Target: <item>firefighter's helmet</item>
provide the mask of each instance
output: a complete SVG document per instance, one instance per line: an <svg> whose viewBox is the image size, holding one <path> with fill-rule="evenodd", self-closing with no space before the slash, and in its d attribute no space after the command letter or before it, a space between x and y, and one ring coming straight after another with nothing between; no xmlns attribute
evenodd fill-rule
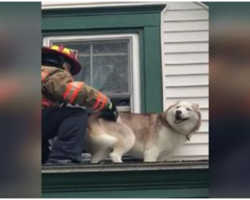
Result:
<svg viewBox="0 0 250 200"><path fill-rule="evenodd" d="M71 70L70 70L72 75L75 75L79 73L81 69L81 65L80 64L77 60L78 52L77 50L70 49L63 46L63 45L58 46L56 45L52 45L54 46L46 47L42 47L42 57L46 57L46 55L56 55L60 56L71 65Z"/></svg>

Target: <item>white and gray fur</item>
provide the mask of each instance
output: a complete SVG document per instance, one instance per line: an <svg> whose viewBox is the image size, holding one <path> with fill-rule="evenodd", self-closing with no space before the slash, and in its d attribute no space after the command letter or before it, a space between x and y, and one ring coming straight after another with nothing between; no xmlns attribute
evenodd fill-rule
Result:
<svg viewBox="0 0 250 200"><path fill-rule="evenodd" d="M190 139L193 133L199 129L201 121L201 116L198 104L194 104L190 102L181 101L171 106L162 114L140 114L120 113L117 122L106 121L106 120L100 118L98 113L90 116L88 124L88 130L85 139L86 150L90 152L92 156L91 163L97 163L109 156L114 163L122 163L122 156L127 153L133 157L142 159L146 162L164 161L171 157L175 151L179 149L186 141Z"/></svg>

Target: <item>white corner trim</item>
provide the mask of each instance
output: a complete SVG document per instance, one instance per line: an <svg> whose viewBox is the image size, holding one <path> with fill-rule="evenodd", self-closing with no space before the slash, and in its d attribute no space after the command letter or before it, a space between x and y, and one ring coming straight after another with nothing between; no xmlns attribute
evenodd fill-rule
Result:
<svg viewBox="0 0 250 200"><path fill-rule="evenodd" d="M206 4L199 2L193 2L196 4L204 8L204 9L209 10L209 8Z"/></svg>
<svg viewBox="0 0 250 200"><path fill-rule="evenodd" d="M164 22L163 17L165 13L166 13L169 8L169 7L167 4L166 7L162 10L161 15L161 23L160 30L161 34L160 38L161 42L161 66L162 82L162 94L164 98L166 93L166 88L164 86L166 85L166 81L164 73L163 73L165 65L164 64L164 47L163 43L164 31L162 27L163 27ZM163 111L166 107L166 102L163 97Z"/></svg>

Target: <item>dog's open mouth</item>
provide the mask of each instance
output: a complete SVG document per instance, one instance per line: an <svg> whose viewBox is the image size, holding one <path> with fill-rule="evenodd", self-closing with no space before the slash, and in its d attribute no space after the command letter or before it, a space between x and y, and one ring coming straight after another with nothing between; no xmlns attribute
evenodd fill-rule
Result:
<svg viewBox="0 0 250 200"><path fill-rule="evenodd" d="M175 123L178 124L179 124L189 119L190 118L182 118L178 115L176 115L175 118Z"/></svg>

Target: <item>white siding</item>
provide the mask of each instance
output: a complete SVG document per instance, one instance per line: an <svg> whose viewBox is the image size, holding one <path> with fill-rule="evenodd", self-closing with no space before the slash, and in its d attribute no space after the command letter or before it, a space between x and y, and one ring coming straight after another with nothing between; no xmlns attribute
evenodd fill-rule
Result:
<svg viewBox="0 0 250 200"><path fill-rule="evenodd" d="M175 155L171 160L204 160L208 159L208 122L209 118L208 109L209 108L208 101L208 62L209 58L208 49L208 42L209 38L208 31L208 12L205 8L198 4L189 2L185 3L171 2L166 4L168 6L164 13L162 13L162 25L161 29L162 35L162 68L164 104L164 109L175 102L181 100L191 101L197 103L199 103L202 117L202 123L200 129Z"/></svg>

